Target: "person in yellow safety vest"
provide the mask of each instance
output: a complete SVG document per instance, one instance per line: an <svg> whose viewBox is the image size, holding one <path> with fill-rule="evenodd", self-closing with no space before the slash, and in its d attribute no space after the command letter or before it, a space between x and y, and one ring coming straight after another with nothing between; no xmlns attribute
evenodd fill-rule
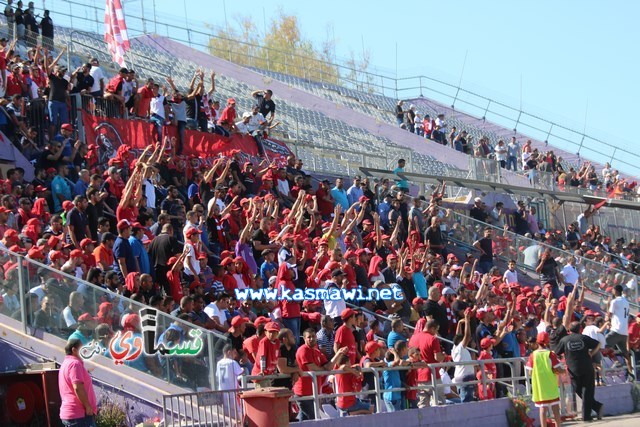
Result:
<svg viewBox="0 0 640 427"><path fill-rule="evenodd" d="M561 427L560 404L560 394L556 375L564 371L561 363L555 353L548 348L550 338L548 332L540 332L537 336L537 342L539 345L539 349L534 351L529 357L526 367L531 372L533 401L540 411L540 426L547 426L547 408L551 408L556 427Z"/></svg>

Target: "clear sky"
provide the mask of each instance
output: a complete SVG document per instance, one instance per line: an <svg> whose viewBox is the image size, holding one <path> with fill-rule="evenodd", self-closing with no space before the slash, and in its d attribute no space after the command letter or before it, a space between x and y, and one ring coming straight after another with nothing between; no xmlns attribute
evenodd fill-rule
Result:
<svg viewBox="0 0 640 427"><path fill-rule="evenodd" d="M510 0L460 1L453 0L401 2L327 0L320 2L284 0L269 1L205 0L127 0L124 9L138 16L142 4L148 18L152 17L154 5L157 20L184 24L187 20L192 28L203 28L205 22L214 26L237 25L236 17L250 15L262 32L279 8L298 17L303 36L319 43L329 35L335 38L338 58L347 58L350 48L360 52L363 47L371 52L371 65L392 75L396 73L396 51L398 77L406 77L420 74L440 78L454 84L458 83L466 54L462 87L518 107L522 101L523 109L578 130L586 126L587 133L623 148L637 152L633 124L637 116L639 51L637 47L640 31L636 21L640 13L640 3L632 1L555 0L519 1ZM47 6L65 2L49 0ZM88 0L101 7L104 2ZM166 34L160 25L159 34Z"/></svg>

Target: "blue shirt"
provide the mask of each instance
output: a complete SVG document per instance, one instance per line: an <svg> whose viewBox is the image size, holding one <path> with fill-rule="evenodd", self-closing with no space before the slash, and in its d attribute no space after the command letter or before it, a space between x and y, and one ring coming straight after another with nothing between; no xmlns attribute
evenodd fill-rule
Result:
<svg viewBox="0 0 640 427"><path fill-rule="evenodd" d="M364 194L363 190L359 187L352 185L347 191L347 195L349 203L350 206L354 204L359 202L360 197L364 195Z"/></svg>
<svg viewBox="0 0 640 427"><path fill-rule="evenodd" d="M417 296L424 299L428 299L428 294L426 278L421 271L413 272L412 279L415 290Z"/></svg>
<svg viewBox="0 0 640 427"><path fill-rule="evenodd" d="M115 241L113 248L114 262L113 269L118 273L122 274L118 260L120 258L124 258L128 273L137 271L137 269L130 244L128 240L118 236Z"/></svg>
<svg viewBox="0 0 640 427"><path fill-rule="evenodd" d="M59 200L58 195L61 194L64 200L71 200L72 196L70 187L66 179L60 176L61 175L56 175L51 183L52 192L54 203L54 212L58 212L62 211L62 202Z"/></svg>
<svg viewBox="0 0 640 427"><path fill-rule="evenodd" d="M260 274L262 278L263 282L263 287L268 287L268 280L267 273L274 271L277 271L279 265L275 262L269 263L265 260L260 267Z"/></svg>
<svg viewBox="0 0 640 427"><path fill-rule="evenodd" d="M400 376L400 371L394 370L385 370L384 372L383 370L384 389L388 390L402 387ZM393 401L401 399L401 391L395 391L391 392L383 392L383 399L387 401ZM387 362L388 367L392 366L393 362L391 361Z"/></svg>
<svg viewBox="0 0 640 427"><path fill-rule="evenodd" d="M149 259L148 254L143 245L142 242L132 235L128 240L132 250L133 257L138 258L138 262L140 269L140 273L151 274L151 268Z"/></svg>
<svg viewBox="0 0 640 427"><path fill-rule="evenodd" d="M88 188L88 184L85 183L80 179L79 178L74 187L74 196L86 196L86 192Z"/></svg>
<svg viewBox="0 0 640 427"><path fill-rule="evenodd" d="M390 203L384 201L379 204L378 209L378 213L380 217L380 224L384 227L388 227L389 225L389 218L388 220L390 209L391 211L391 207Z"/></svg>
<svg viewBox="0 0 640 427"><path fill-rule="evenodd" d="M331 194L334 199L336 205L339 204L341 205L344 211L346 211L350 206L346 191L343 189L339 189L335 187L331 190Z"/></svg>
<svg viewBox="0 0 640 427"><path fill-rule="evenodd" d="M394 331L391 331L388 335L387 340L387 344L388 348L393 348L395 343L399 341L406 341L406 339L403 335L398 333Z"/></svg>
<svg viewBox="0 0 640 427"><path fill-rule="evenodd" d="M409 182L405 179L400 179L400 177L398 177L397 181L396 179L396 184L399 188L407 190L409 189ZM404 173L404 168L397 167L393 172L395 174Z"/></svg>
<svg viewBox="0 0 640 427"><path fill-rule="evenodd" d="M497 345L502 345L504 351L510 352L513 354L508 357L520 357L520 347L514 332L511 332L504 336L503 340Z"/></svg>
<svg viewBox="0 0 640 427"><path fill-rule="evenodd" d="M81 343L83 346L89 344L90 340L91 339L78 330L76 330L69 336L68 340L74 339L78 339L82 342Z"/></svg>

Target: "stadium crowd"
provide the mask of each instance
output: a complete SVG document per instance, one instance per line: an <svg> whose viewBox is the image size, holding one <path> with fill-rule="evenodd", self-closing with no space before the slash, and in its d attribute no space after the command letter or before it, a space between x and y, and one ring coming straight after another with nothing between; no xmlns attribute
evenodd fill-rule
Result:
<svg viewBox="0 0 640 427"><path fill-rule="evenodd" d="M640 190L636 181L624 178L608 162L600 172L587 160L577 168L567 164L551 150L543 151L533 147L530 138L523 144L514 136L507 142L501 139L493 144L487 136L483 136L476 141L467 131L448 124L443 112L435 117L419 113L414 105L410 105L408 110L403 109L404 101L399 101L396 107L395 114L398 125L407 130L474 157L495 159L502 169L525 172L531 183L542 183L564 191L571 188L579 188L591 190L599 194L606 194L610 197L637 197Z"/></svg>
<svg viewBox="0 0 640 427"><path fill-rule="evenodd" d="M0 312L20 318L18 258L7 251L24 256L30 288L25 311L31 326L88 344L94 338L106 348L115 331L142 332L136 304L152 306L179 319L160 335L159 343L179 343L188 339L189 323L221 333L228 339L218 341L221 366L233 365L234 370L219 370L220 387L237 388L237 372L259 375L286 373L289 379L258 379L257 386L276 384L291 388L297 396L311 396L312 380L302 372L338 369L340 373L318 379L322 392L350 393L373 389L375 377L361 368L404 366L407 371L384 370L382 381L385 391L384 402L388 412L438 403L457 403L506 396L506 388L500 384L470 386L463 383L483 375L472 366L431 370L426 363L471 361L475 357L484 360L527 356L547 342L538 333L548 332L550 348L559 354L572 352L564 343L580 332L594 339L594 381L583 385L584 376L570 376L576 390L592 401L598 366L621 356L630 381L633 377L630 353L640 351L640 319L630 315L625 286L608 277L598 277L598 286L610 296L602 312L586 310L584 281L594 279L575 262L582 257L632 270L640 255L637 243L609 242L597 227L588 227L590 209L565 231L548 231L536 220L535 211L519 203L513 219L515 232L557 248L571 249L581 257L561 255L534 243L528 248L512 248L506 233L497 235L488 223L508 231L512 222L499 204L489 209L478 197L469 215L484 224L464 229L451 223L452 211L443 207L444 184L427 197L409 197L407 181L374 181L356 176L317 181L305 171L303 162L291 155L282 166L269 162L251 163L238 150L207 165L180 154L180 139L160 138L137 157L123 144L105 166L97 162L96 147L76 139L75 124L70 122L67 100L74 89L96 98L95 105L110 102L159 126L189 126L226 135L256 124L248 133L260 134L273 125L276 105L269 90L250 93L257 105L237 122L233 97L218 116L213 73L211 92L204 94L204 72L197 71L184 98L170 79L171 101L152 79L136 90L135 73L125 69L110 80L90 78L100 64L93 60L72 74L46 49L35 47L30 58L15 57L10 46L1 54L10 70L2 112L6 133L36 166L34 181L26 182L22 168L9 169L0 184L0 244L4 282ZM401 299L358 302L354 308L343 300L303 301L237 300L237 289L351 289L400 290ZM205 362L199 359L144 356L131 363L134 367L193 387L206 385ZM46 99L49 115L45 127L31 126L20 105L24 97L36 93ZM349 415L371 413L374 405L353 395L335 398L336 407ZM540 275L540 285L528 286L514 259L501 269L496 256L518 255ZM491 380L520 374L500 363L487 363L484 373ZM315 418L312 400L291 406L301 420ZM433 377L450 385L435 392L428 387ZM570 353L564 357L570 373L579 364ZM462 251L455 241L474 241ZM42 134L46 144L40 147L33 134ZM110 292L98 293L80 279Z"/></svg>

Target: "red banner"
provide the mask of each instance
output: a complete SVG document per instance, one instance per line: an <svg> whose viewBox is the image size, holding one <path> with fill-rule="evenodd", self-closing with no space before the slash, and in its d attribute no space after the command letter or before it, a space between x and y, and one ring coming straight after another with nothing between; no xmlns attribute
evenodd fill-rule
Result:
<svg viewBox="0 0 640 427"><path fill-rule="evenodd" d="M95 144L98 148L99 158L97 163L105 163L114 156L120 145L127 145L136 150L143 150L151 143L157 141L155 127L147 121L96 117L83 111L83 122L85 130L87 144ZM232 150L240 150L247 158L259 158L259 152L257 142L252 136L236 134L226 137L215 134L190 130L186 130L182 153L184 156L206 159L217 157L221 155L229 156ZM270 138L264 140L264 149L267 160L281 164L291 152L284 143ZM177 127L169 126L164 129L171 136L177 136Z"/></svg>

